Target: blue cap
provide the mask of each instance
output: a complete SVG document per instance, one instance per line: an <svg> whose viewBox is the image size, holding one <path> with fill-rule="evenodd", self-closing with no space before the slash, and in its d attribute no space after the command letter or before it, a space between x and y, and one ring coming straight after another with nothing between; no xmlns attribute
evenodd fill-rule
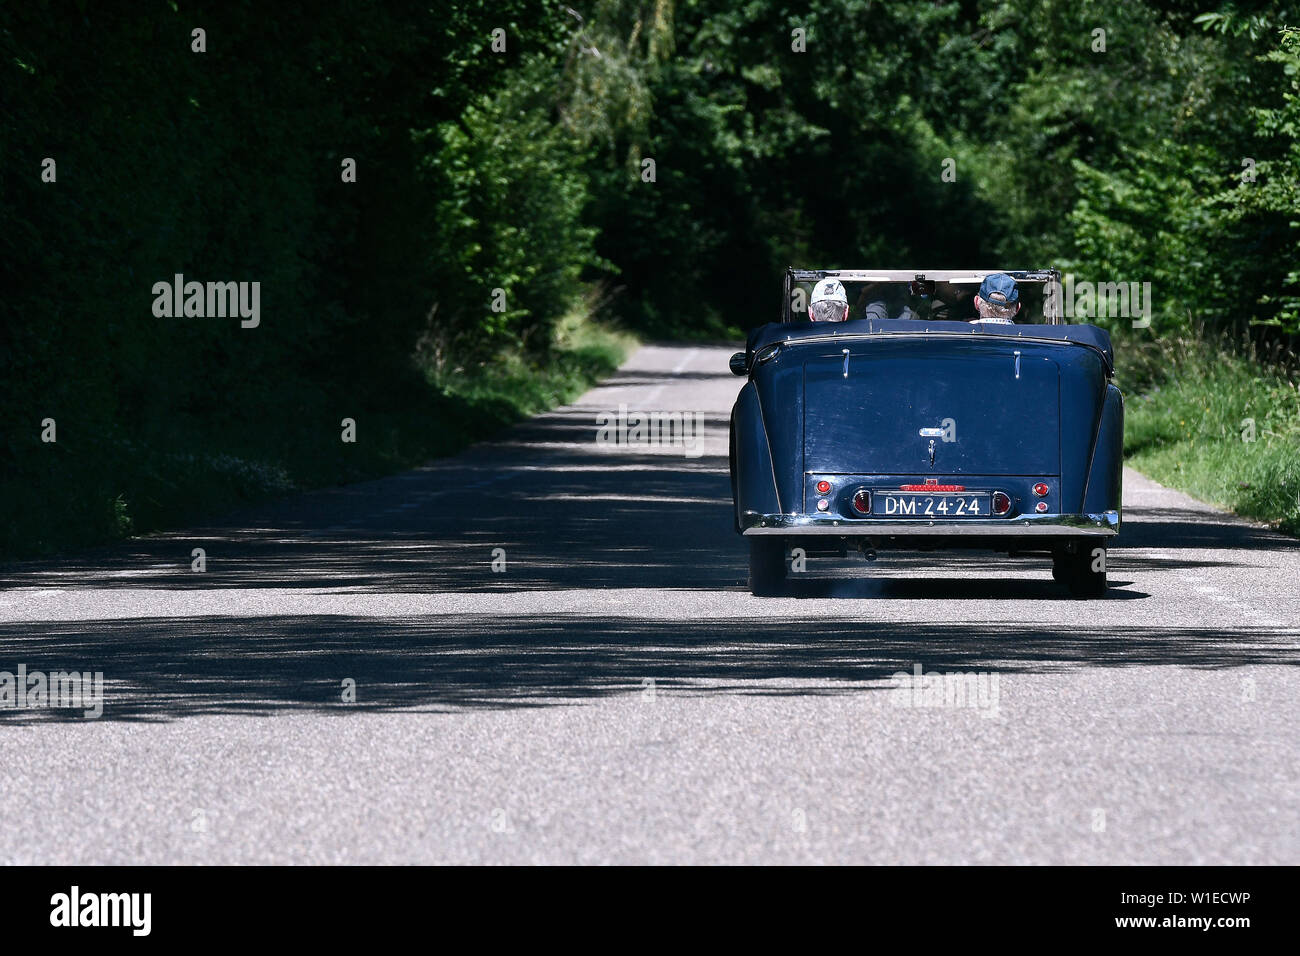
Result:
<svg viewBox="0 0 1300 956"><path fill-rule="evenodd" d="M1004 273L994 273L985 277L979 291L980 298L992 305L1012 305L1018 302L1018 288L1014 278Z"/></svg>

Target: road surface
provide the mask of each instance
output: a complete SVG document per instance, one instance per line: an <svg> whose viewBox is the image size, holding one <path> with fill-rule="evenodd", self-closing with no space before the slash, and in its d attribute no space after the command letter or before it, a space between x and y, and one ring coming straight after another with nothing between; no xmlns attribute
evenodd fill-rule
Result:
<svg viewBox="0 0 1300 956"><path fill-rule="evenodd" d="M737 387L722 347L643 347L615 377L580 400L454 458L386 479L293 498L212 524L59 560L0 567L0 671L103 671L106 697L100 719L48 708L0 710L0 863L17 863L1196 863L1300 863L1300 553L1297 542L1235 519L1126 472L1124 532L1110 554L1112 590L1104 601L1069 600L1041 560L885 553L876 564L845 562L846 580L823 579L816 561L794 597L757 600L745 590L746 551L731 530L725 424ZM628 409L698 412L706 430L697 448L597 445L597 419ZM897 672L962 675L973 695L944 705L898 689ZM191 570L193 548L206 549L206 570Z"/></svg>

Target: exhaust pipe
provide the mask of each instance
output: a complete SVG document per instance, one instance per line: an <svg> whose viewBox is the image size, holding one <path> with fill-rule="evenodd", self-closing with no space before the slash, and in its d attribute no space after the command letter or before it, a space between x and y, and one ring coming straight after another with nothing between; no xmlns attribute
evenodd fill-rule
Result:
<svg viewBox="0 0 1300 956"><path fill-rule="evenodd" d="M866 561L873 562L877 559L877 553L869 539L862 539L858 545L858 549Z"/></svg>

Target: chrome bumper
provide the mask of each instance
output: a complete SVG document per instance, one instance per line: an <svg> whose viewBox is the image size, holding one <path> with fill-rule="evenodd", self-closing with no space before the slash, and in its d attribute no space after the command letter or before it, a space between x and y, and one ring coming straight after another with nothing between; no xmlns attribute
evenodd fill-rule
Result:
<svg viewBox="0 0 1300 956"><path fill-rule="evenodd" d="M744 535L765 534L832 535L874 537L901 536L927 536L944 537L952 535L997 536L1067 536L1104 537L1118 534L1121 517L1116 510L1098 514L1045 514L1023 515L1004 519L940 520L925 521L865 518L858 520L805 515L764 515L747 511L741 518L741 528Z"/></svg>

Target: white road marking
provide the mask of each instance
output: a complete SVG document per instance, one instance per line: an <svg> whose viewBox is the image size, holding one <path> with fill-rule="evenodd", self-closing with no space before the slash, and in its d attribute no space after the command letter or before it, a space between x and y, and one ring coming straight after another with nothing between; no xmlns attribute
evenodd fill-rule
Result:
<svg viewBox="0 0 1300 956"><path fill-rule="evenodd" d="M685 371L699 350L692 347L671 371L673 375L678 375ZM663 390L668 383L661 383L652 390L647 396L645 400L648 407L658 400Z"/></svg>

